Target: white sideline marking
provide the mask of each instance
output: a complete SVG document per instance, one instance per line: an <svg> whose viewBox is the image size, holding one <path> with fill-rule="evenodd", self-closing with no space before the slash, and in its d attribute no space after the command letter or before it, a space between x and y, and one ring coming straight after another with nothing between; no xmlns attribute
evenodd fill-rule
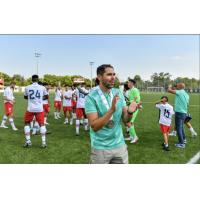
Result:
<svg viewBox="0 0 200 200"><path fill-rule="evenodd" d="M196 164L200 159L200 150L198 153L187 162L187 164Z"/></svg>

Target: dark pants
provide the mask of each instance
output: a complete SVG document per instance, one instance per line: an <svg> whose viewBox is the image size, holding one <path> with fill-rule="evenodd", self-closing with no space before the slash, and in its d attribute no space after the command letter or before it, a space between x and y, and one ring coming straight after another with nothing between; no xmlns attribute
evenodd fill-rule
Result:
<svg viewBox="0 0 200 200"><path fill-rule="evenodd" d="M175 126L177 131L178 139L178 140L180 144L184 144L185 137L184 128L184 122L186 117L186 113L184 113L176 112L175 115Z"/></svg>

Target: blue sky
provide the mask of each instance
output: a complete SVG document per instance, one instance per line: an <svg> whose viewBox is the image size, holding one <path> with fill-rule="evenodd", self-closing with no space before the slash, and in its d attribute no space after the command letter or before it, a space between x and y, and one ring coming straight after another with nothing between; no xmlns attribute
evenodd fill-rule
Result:
<svg viewBox="0 0 200 200"><path fill-rule="evenodd" d="M26 77L29 77L36 72L36 60L34 56L35 50L43 54L39 61L39 75L41 76L47 73L49 74L62 75L81 75L90 78L90 69L89 62L94 60L93 73L94 77L96 73L96 67L102 64L112 64L115 68L115 70L121 80L125 80L129 76L133 77L134 75L138 74L145 80L150 79L150 76L155 72L168 72L173 75L174 78L179 76L199 78L199 35L0 35L0 71L11 75L16 74L20 74Z"/></svg>

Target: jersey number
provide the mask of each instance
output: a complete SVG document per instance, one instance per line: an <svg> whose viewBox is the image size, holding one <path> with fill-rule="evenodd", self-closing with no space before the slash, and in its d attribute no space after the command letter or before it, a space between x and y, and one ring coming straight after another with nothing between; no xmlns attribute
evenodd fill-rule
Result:
<svg viewBox="0 0 200 200"><path fill-rule="evenodd" d="M166 118L170 118L170 111L166 109L164 111L164 115Z"/></svg>
<svg viewBox="0 0 200 200"><path fill-rule="evenodd" d="M84 98L86 96L82 93L79 93L79 98Z"/></svg>
<svg viewBox="0 0 200 200"><path fill-rule="evenodd" d="M40 97L40 94L38 90L34 91L35 90L29 90L29 98L32 100L36 98L40 99L41 95Z"/></svg>

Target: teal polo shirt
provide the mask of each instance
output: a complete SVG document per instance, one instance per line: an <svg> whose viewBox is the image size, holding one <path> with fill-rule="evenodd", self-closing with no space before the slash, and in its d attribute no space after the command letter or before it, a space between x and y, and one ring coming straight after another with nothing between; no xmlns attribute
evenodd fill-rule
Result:
<svg viewBox="0 0 200 200"><path fill-rule="evenodd" d="M90 132L91 144L92 148L103 150L108 149L114 149L120 147L120 146L125 144L122 128L121 122L122 114L123 107L126 107L126 103L123 95L119 89L113 88L112 87L111 91L114 97L118 92L120 98L117 103L117 107L115 112L113 114L114 127L113 128L109 128L105 126L103 128L96 132L94 132L92 128L90 128ZM91 113L98 113L99 118L100 117L104 116L107 111L107 109L102 100L97 90L94 90L90 92L90 94L86 96L85 108L86 114ZM103 93L105 96L109 104L110 107L111 105L111 98L110 93Z"/></svg>
<svg viewBox="0 0 200 200"><path fill-rule="evenodd" d="M188 112L189 99L189 95L184 91L186 90L181 89L183 90L176 90L175 99L175 109L174 107L175 112L186 113Z"/></svg>

